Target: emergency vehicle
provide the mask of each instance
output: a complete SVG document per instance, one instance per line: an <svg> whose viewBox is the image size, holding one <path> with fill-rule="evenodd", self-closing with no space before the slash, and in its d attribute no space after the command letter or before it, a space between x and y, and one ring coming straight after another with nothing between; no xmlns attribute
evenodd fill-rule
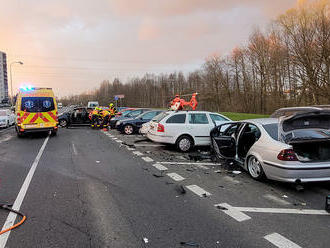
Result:
<svg viewBox="0 0 330 248"><path fill-rule="evenodd" d="M16 102L15 115L16 115L15 128L18 136L21 137L24 133L37 132L44 132L51 131L51 135L56 135L58 128L58 117L57 106L54 94L51 88L22 87L19 91Z"/></svg>

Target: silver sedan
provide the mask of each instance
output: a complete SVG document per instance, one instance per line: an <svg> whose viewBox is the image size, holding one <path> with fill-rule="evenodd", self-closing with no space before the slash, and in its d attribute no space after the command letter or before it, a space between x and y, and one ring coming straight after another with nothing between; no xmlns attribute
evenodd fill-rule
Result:
<svg viewBox="0 0 330 248"><path fill-rule="evenodd" d="M216 127L211 132L212 147L218 157L222 159L231 159L237 161L250 175L254 179L259 180L266 178L280 181L301 183L305 182L324 181L330 181L330 111L315 111L317 112L300 113L293 116L278 119L272 118L258 119L227 123Z"/></svg>

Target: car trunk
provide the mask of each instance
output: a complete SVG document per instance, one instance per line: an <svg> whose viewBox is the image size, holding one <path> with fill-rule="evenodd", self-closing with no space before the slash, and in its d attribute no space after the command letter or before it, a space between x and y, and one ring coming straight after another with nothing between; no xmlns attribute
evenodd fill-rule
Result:
<svg viewBox="0 0 330 248"><path fill-rule="evenodd" d="M288 144L292 145L293 149L296 154L299 161L304 162L325 162L330 161L330 140L307 140L309 141L291 142Z"/></svg>
<svg viewBox="0 0 330 248"><path fill-rule="evenodd" d="M296 154L298 159L302 162L323 162L330 161L330 111L323 110L321 111L316 111L301 113L288 117L280 118L279 133L280 142L281 141L290 145Z"/></svg>

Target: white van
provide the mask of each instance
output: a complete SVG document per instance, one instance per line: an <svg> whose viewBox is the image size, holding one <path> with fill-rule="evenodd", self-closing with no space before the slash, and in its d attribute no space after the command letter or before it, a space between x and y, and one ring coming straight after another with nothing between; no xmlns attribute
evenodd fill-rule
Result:
<svg viewBox="0 0 330 248"><path fill-rule="evenodd" d="M87 107L90 108L100 107L99 106L99 105L98 101L92 101L88 102L88 103Z"/></svg>

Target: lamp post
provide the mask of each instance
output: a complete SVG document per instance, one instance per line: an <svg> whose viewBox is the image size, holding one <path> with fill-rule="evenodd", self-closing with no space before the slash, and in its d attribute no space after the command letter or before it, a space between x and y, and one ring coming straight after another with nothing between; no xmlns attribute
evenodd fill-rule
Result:
<svg viewBox="0 0 330 248"><path fill-rule="evenodd" d="M10 83L11 87L10 85L11 89L11 105L13 105L13 93L12 78L12 65L14 64L18 64L23 65L23 62L21 61L13 61L15 62L11 62L10 65Z"/></svg>

